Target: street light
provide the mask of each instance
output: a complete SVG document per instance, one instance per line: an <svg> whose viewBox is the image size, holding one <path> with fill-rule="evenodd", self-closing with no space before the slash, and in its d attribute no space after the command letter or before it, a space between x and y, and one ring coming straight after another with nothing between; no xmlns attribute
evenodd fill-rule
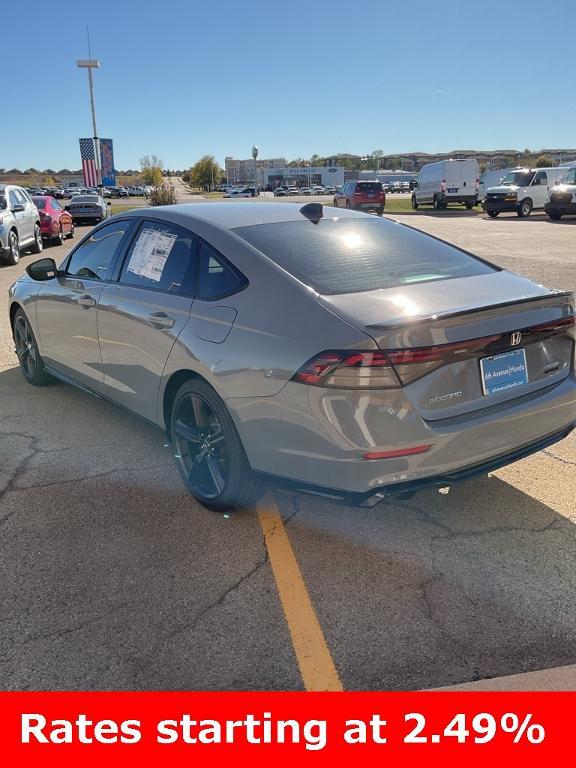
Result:
<svg viewBox="0 0 576 768"><path fill-rule="evenodd" d="M255 190L254 194L256 195L257 191L257 159L259 150L257 146L253 144L252 151L252 156L254 160L254 184Z"/></svg>
<svg viewBox="0 0 576 768"><path fill-rule="evenodd" d="M99 142L97 131L93 87L92 69L96 69L100 67L100 60L92 59L82 59L76 61L77 67L84 68L88 70L89 89L90 97L93 131L95 158L98 186L102 187L101 164Z"/></svg>

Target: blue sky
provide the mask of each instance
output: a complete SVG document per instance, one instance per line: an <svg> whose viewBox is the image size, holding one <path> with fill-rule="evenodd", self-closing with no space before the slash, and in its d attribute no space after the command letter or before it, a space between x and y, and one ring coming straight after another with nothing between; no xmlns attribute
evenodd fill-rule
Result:
<svg viewBox="0 0 576 768"><path fill-rule="evenodd" d="M248 157L253 143L260 145L262 157L308 157L313 154L428 151L433 152L461 148L495 149L510 148L573 147L576 143L575 58L576 3L572 0L510 2L486 0L480 3L420 0L406 2L321 0L103 0L46 4L45 0L28 0L25 4L2 3L4 77L2 81L3 116L0 137L0 167L80 167L77 138L92 135L86 72L76 69L75 60L87 56L86 25L90 25L93 56L101 59L101 69L94 74L99 136L114 138L117 168L137 167L141 155L157 154L168 168L187 168L204 153L213 153L222 164L225 156Z"/></svg>

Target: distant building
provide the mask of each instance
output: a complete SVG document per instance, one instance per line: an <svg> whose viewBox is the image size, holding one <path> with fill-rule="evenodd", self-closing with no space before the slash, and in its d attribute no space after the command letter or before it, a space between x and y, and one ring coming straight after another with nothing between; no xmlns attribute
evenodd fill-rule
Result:
<svg viewBox="0 0 576 768"><path fill-rule="evenodd" d="M339 166L287 166L283 164L277 167L267 168L263 170L263 186L269 186L273 189L279 186L284 185L303 187L319 185L324 186L339 186L343 184L345 179L345 172L343 167Z"/></svg>
<svg viewBox="0 0 576 768"><path fill-rule="evenodd" d="M225 157L225 172L228 184L232 185L249 183L254 184L254 159L236 159L232 157ZM257 183L262 185L262 174L265 170L273 167L284 166L287 161L283 158L276 158L272 159L256 159L256 168L258 177Z"/></svg>

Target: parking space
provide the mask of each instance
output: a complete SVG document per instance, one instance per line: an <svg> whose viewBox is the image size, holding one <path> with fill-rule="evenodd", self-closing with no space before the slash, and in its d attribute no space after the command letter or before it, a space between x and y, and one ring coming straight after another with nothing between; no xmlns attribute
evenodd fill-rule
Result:
<svg viewBox="0 0 576 768"><path fill-rule="evenodd" d="M186 493L163 434L105 402L59 382L39 390L25 383L17 368L7 317L7 288L35 257L25 255L17 267L0 267L0 565L6 587L0 594L0 681L8 689L303 689L312 678L339 683L346 689L412 689L436 687L576 662L576 619L573 609L576 579L576 441L574 437L485 478L452 488L448 495L426 490L408 501L383 503L372 509L355 509L312 498L275 494L272 503L281 515L270 530L260 509L226 515L205 511ZM538 215L525 220L446 211L394 217L547 285L576 290L574 243L576 221L551 222ZM299 598L311 611L292 616L286 592L298 579ZM271 551L270 535L286 534L281 554ZM44 250L59 261L73 243ZM305 654L316 666L311 672L303 667Z"/></svg>

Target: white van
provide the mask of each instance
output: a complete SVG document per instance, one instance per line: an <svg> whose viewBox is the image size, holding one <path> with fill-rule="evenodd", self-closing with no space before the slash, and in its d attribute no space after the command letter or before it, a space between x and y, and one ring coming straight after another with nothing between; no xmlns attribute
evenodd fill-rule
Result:
<svg viewBox="0 0 576 768"><path fill-rule="evenodd" d="M430 204L437 210L446 208L449 203L456 203L465 204L467 209L471 209L477 202L479 179L479 167L476 159L468 159L460 160L452 159L428 164L421 169L416 186L412 194L412 208L416 209L423 204Z"/></svg>
<svg viewBox="0 0 576 768"><path fill-rule="evenodd" d="M484 201L487 189L499 184L502 180L513 168L509 167L504 169L487 171L481 175L479 184L478 201L480 203Z"/></svg>
<svg viewBox="0 0 576 768"><path fill-rule="evenodd" d="M543 210L551 188L556 184L566 171L566 168L555 168L518 168L511 171L504 177L499 185L488 188L485 195L484 208L490 217L495 218L502 212L516 212L519 217L528 217L533 210Z"/></svg>

